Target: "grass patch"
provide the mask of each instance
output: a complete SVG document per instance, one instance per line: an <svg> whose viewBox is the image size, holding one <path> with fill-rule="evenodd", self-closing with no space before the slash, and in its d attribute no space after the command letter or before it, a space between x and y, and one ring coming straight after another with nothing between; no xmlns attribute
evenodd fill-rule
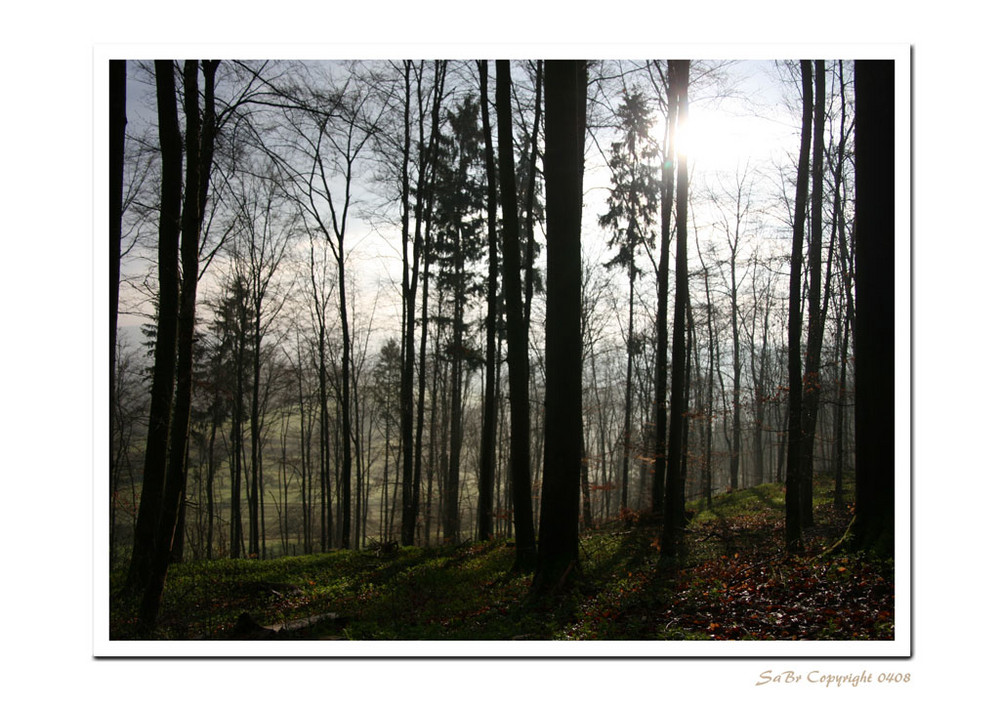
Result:
<svg viewBox="0 0 1000 707"><path fill-rule="evenodd" d="M816 526L807 534L805 554L792 558L783 553L783 489L772 484L715 497L710 508L699 502L688 505L694 515L686 533L686 553L679 565L665 572L657 569L659 528L654 525L611 525L581 536L581 576L570 592L556 598L539 598L530 593L531 576L510 574L515 549L500 541L445 548L401 548L385 558L366 551L341 551L268 560L220 560L173 565L169 571L156 639L227 639L244 612L264 627L332 612L345 620L316 638L336 637L357 640L647 640L890 639L893 634L893 564L843 552L823 556L820 551L836 542L848 524L849 513L834 508L828 489L816 485ZM113 639L138 638L132 605L112 599L111 634ZM118 573L111 580L114 589L123 577Z"/></svg>

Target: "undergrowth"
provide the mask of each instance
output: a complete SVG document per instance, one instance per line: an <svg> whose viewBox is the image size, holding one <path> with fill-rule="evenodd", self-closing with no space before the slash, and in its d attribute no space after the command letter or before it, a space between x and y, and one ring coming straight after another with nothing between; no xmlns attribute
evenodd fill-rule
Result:
<svg viewBox="0 0 1000 707"><path fill-rule="evenodd" d="M612 523L582 534L580 549L581 574L569 592L557 597L537 597L530 592L531 575L511 574L515 549L501 540L449 548L395 548L385 556L368 551L341 551L268 560L220 560L172 565L163 598L159 624L153 636L139 636L133 604L119 598L111 601L111 639L231 639L238 618L245 613L262 626L275 626L306 617L332 613L341 618L335 630L294 637L366 640L444 639L505 640L715 640L892 639L894 630L893 563L831 548L843 534L850 518L849 510L835 508L829 488L816 487L815 524L805 536L806 552L792 557L783 552L783 489L775 484L717 496L710 507L703 502L688 504L693 516L686 530L683 558L669 569L658 569L658 528L656 523ZM123 578L112 576L112 596Z"/></svg>

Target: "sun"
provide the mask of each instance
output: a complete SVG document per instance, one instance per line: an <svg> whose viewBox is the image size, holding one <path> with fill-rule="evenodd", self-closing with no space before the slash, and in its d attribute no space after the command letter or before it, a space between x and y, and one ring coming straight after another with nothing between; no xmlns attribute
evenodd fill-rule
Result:
<svg viewBox="0 0 1000 707"><path fill-rule="evenodd" d="M674 148L678 159L684 157L688 159L689 166L699 159L699 157L709 152L711 147L711 141L706 138L704 131L699 125L697 121L692 121L689 116L688 120L679 122L674 137ZM651 132L652 136L660 143L664 140L667 121L666 115L659 113Z"/></svg>
<svg viewBox="0 0 1000 707"><path fill-rule="evenodd" d="M701 136L697 124L693 124L689 118L683 121L678 120L675 142L675 148L678 159L687 158L689 165L696 160L697 156L702 153Z"/></svg>
<svg viewBox="0 0 1000 707"><path fill-rule="evenodd" d="M696 170L703 174L709 172L728 172L744 163L770 159L776 149L780 147L784 136L780 126L757 117L737 114L722 107L692 103L686 120L679 124L675 138L675 148L678 158L686 156L689 170ZM653 135L659 142L663 140L666 123L665 115L659 114L655 123Z"/></svg>

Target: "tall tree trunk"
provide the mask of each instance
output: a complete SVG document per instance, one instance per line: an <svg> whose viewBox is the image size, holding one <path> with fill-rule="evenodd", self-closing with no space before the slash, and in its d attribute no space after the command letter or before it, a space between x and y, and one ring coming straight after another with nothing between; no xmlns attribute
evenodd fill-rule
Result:
<svg viewBox="0 0 1000 707"><path fill-rule="evenodd" d="M184 67L184 102L187 163L183 212L181 224L181 257L183 276L180 303L177 313L177 384L171 432L170 451L162 510L159 520L152 573L145 588L140 614L140 622L147 627L155 623L175 536L179 506L183 498L186 479L187 444L192 392L194 332L201 229L207 196L207 183L211 166L215 127L214 120L214 76L218 61L204 63L206 108L203 123L199 112L198 61L187 60Z"/></svg>
<svg viewBox="0 0 1000 707"><path fill-rule="evenodd" d="M120 276L125 137L126 131L126 61L113 59L109 64L109 113L110 117L109 198L109 337L109 411L116 410L116 388L117 322L119 296ZM116 491L114 425L110 425L109 451L110 467L109 472L111 499ZM112 500L111 510L113 516L115 506ZM111 527L113 534L115 523L112 519Z"/></svg>
<svg viewBox="0 0 1000 707"><path fill-rule="evenodd" d="M243 301L242 286L238 283L239 321L234 362L236 384L234 393L231 434L231 452L232 460L230 464L231 477L230 524L230 558L235 559L241 557L242 533L241 500L243 432L242 427L244 398L243 377L245 351L244 342Z"/></svg>
<svg viewBox="0 0 1000 707"><path fill-rule="evenodd" d="M620 511L624 513L628 508L629 469L632 452L632 412L634 348L633 344L634 334L634 297L636 270L634 262L634 249L630 246L630 254L628 266L629 272L629 291L628 320L626 340L626 359L625 414L623 432L622 479L621 488Z"/></svg>
<svg viewBox="0 0 1000 707"><path fill-rule="evenodd" d="M848 332L838 318L837 325L838 356L839 360L837 383L837 398L834 413L834 474L835 478L834 501L834 507L841 510L844 506L843 483L844 459L845 455L844 442L844 410L846 403L846 394L847 352Z"/></svg>
<svg viewBox="0 0 1000 707"><path fill-rule="evenodd" d="M601 479L603 506L601 513L604 518L608 518L608 500L609 494L607 490L607 462L605 408L600 395L600 387L597 374L596 361L596 356L590 356L590 365L595 398L598 430L599 457L601 461Z"/></svg>
<svg viewBox="0 0 1000 707"><path fill-rule="evenodd" d="M455 363L453 359L447 359L442 362L442 369L438 383L440 390L441 410L439 460L437 478L438 499L437 508L436 539L441 542L442 532L446 532L445 507L448 493L446 489L450 467L450 435L452 422L451 417L452 408L450 399L446 393L454 389L447 387L455 382L452 373ZM439 305L439 313L442 311Z"/></svg>
<svg viewBox="0 0 1000 707"><path fill-rule="evenodd" d="M175 526L172 535L172 543L168 557L168 564L183 562L186 539L187 505L188 492L187 487L190 465L190 450L188 444L183 473L183 487L177 506Z"/></svg>
<svg viewBox="0 0 1000 707"><path fill-rule="evenodd" d="M415 250L422 250L425 243L430 243L430 219L423 214L430 214L433 207L438 145L440 135L439 122L447 65L447 61L435 61L434 85L432 103L430 144L424 148L422 119L420 125L421 159L421 176L429 169L429 177L418 182L418 191L415 210ZM418 395L411 498L411 508L408 515L404 507L403 530L401 535L415 543L421 481L426 382L426 348L428 332L428 312L429 254L425 254L423 261L422 287L420 359L418 375ZM415 256L411 286L411 291L415 296L418 261ZM422 238L419 231L423 225L425 234ZM416 318L413 311L410 318Z"/></svg>
<svg viewBox="0 0 1000 707"><path fill-rule="evenodd" d="M332 516L330 446L330 434L331 430L329 406L329 392L327 378L325 341L326 337L325 327L321 325L319 329L319 345L318 349L319 363L320 425L320 459L321 469L320 473L321 499L320 505L321 527L321 551L325 552L332 547L330 541L332 536L331 521Z"/></svg>
<svg viewBox="0 0 1000 707"><path fill-rule="evenodd" d="M260 521L259 512L261 500L260 489L260 478L262 473L259 453L261 444L260 435L261 429L260 394L260 369L261 365L260 346L261 342L260 329L260 303L256 295L256 287L254 287L254 312L251 357L252 375L250 397L250 430L251 444L249 518L249 554L255 558L261 557L260 542Z"/></svg>
<svg viewBox="0 0 1000 707"><path fill-rule="evenodd" d="M178 124L173 61L165 60L155 62L158 125L161 154L161 198L157 261L159 282L157 309L157 331L142 490L127 584L130 590L141 591L147 584L152 572L157 533L163 505L164 485L168 459L168 442L174 382L179 294L178 271L178 243L180 228L182 188L182 141Z"/></svg>
<svg viewBox="0 0 1000 707"><path fill-rule="evenodd" d="M443 529L445 543L456 543L460 542L461 522L459 502L461 475L461 462L462 440L464 429L462 400L465 369L463 365L464 353L463 335L464 331L464 309L463 304L465 283L464 260L464 239L461 222L456 224L453 264L456 280L452 313L452 340L450 406L449 462L445 479L445 487Z"/></svg>
<svg viewBox="0 0 1000 707"><path fill-rule="evenodd" d="M742 183L738 195L735 233L731 243L730 274L730 287L731 331L733 339L733 421L732 425L733 435L729 475L729 485L734 491L740 487L739 471L740 467L742 422L741 385L742 368L739 329L739 315L736 278L737 256L741 225Z"/></svg>
<svg viewBox="0 0 1000 707"><path fill-rule="evenodd" d="M856 443L856 489L857 495L854 546L890 557L894 555L894 476L895 472L894 377L894 203L894 61L856 61L856 236L857 240L856 385L855 425Z"/></svg>
<svg viewBox="0 0 1000 707"><path fill-rule="evenodd" d="M811 234L808 259L809 277L808 311L809 317L806 348L805 371L803 378L803 405L800 496L802 509L801 513L803 527L812 527L814 445L821 389L820 362L825 315L820 303L822 272L823 192L823 166L825 107L825 62L818 59L815 63L815 86L813 120L812 185L811 202Z"/></svg>
<svg viewBox="0 0 1000 707"><path fill-rule="evenodd" d="M673 207L676 148L675 138L676 134L677 108L676 94L668 89L668 98L665 142L666 148L661 170L661 237L657 278L656 344L655 359L655 395L654 466L652 493L652 510L654 514L662 513L665 488L667 444L668 331L667 322L668 308L670 232Z"/></svg>
<svg viewBox="0 0 1000 707"><path fill-rule="evenodd" d="M778 422L775 426L776 433L778 437L778 443L775 481L784 481L787 485L787 470L785 467L788 456L788 423L790 406L786 399L786 404L782 407L780 403L773 406L772 410L774 418L779 418ZM784 367L787 371L787 360Z"/></svg>
<svg viewBox="0 0 1000 707"><path fill-rule="evenodd" d="M837 321L837 333L839 368L837 397L834 426L834 463L835 481L834 504L837 509L844 507L843 486L843 473L845 465L845 419L844 410L847 403L847 364L849 352L849 337L853 331L854 314L851 290L853 286L853 256L848 249L846 235L846 220L843 207L844 165L847 147L846 122L846 97L843 61L838 61L838 72L841 113L837 161L834 177L834 201L831 246L835 240L838 245L838 254L841 270L842 296L844 301L843 318Z"/></svg>
<svg viewBox="0 0 1000 707"><path fill-rule="evenodd" d="M478 540L489 540L493 533L493 481L496 465L496 424L497 420L495 368L496 350L496 309L498 268L496 223L497 211L497 189L492 134L489 117L488 82L487 61L479 61L480 83L480 97L485 145L485 165L488 187L487 201L489 254L487 296L485 384L481 441L478 507Z"/></svg>
<svg viewBox="0 0 1000 707"><path fill-rule="evenodd" d="M340 152L344 162L339 167L339 182L343 190L343 200L339 208L335 206L331 184L327 176L327 168L322 157L322 142L327 133L329 121L334 117L332 113L325 113L318 127L319 133L311 147L313 154L313 168L321 186L316 186L311 182L305 186L311 200L309 209L317 229L322 232L336 263L342 350L338 396L340 420L339 452L341 456L340 475L338 482L337 526L339 533L339 547L349 550L351 541L351 523L352 427L351 404L352 352L346 288L346 262L345 237L351 198L351 188L354 163L372 133L367 131L361 139L355 140L355 131L361 131L358 121L361 104L351 107L356 111L342 116L348 135L345 142L346 151ZM313 200L314 192L318 193L320 201L324 203L326 213L321 213Z"/></svg>
<svg viewBox="0 0 1000 707"><path fill-rule="evenodd" d="M422 284L421 335L418 376L418 394L413 489L412 493L413 505L414 542L416 538L417 517L420 507L420 490L423 465L423 435L425 416L428 322L429 258L425 258ZM432 430L429 447L427 496L430 497L430 476L433 472L433 459L434 451ZM425 525L424 539L425 545L428 539L427 532L429 525ZM430 509L429 501L426 506L425 521ZM435 403L432 399L431 410L433 419Z"/></svg>
<svg viewBox="0 0 1000 707"><path fill-rule="evenodd" d="M361 387L355 370L353 390L355 391L352 397L354 409L354 428L353 432L354 458L354 487L353 534L352 547L357 550L361 548L362 536L361 514L363 501L363 452L364 414L361 407ZM397 478L397 484L394 490L398 490L401 479ZM400 471L400 466L397 462L397 477Z"/></svg>
<svg viewBox="0 0 1000 707"><path fill-rule="evenodd" d="M686 508L686 500L688 493L688 470L690 459L689 449L690 423L690 414L685 414L683 418L681 440L681 473L680 488L682 492L680 496L675 499L675 514L683 528L687 523ZM684 371L685 409L690 410L690 395L692 376L694 368L692 364L693 354L697 346L695 324L690 299L690 287L686 304L687 332Z"/></svg>
<svg viewBox="0 0 1000 707"><path fill-rule="evenodd" d="M312 428L314 416L314 408L310 405L308 417L306 408L304 384L305 376L297 332L296 337L298 394L300 427L299 431L300 455L302 468L301 483L302 540L305 553L310 554L313 550L314 529L312 524L313 520L313 470L311 457L312 441Z"/></svg>
<svg viewBox="0 0 1000 707"><path fill-rule="evenodd" d="M434 476L439 464L438 455L438 440L440 428L444 426L439 421L442 406L438 402L441 375L439 368L442 364L446 369L446 363L442 361L440 350L440 344L442 313L442 297L438 297L433 354L431 358L433 365L431 372L431 417L430 421L427 487L424 522L425 536L425 544L430 545L433 511L433 502ZM443 450L440 455L445 458L447 450ZM424 311L426 315L427 310L425 301ZM425 358L422 356L422 367Z"/></svg>
<svg viewBox="0 0 1000 707"><path fill-rule="evenodd" d="M496 91L499 181L502 211L503 284L507 321L507 354L510 395L510 427L511 433L509 467L513 506L516 554L514 570L524 572L532 571L535 567L536 551L531 492L529 370L528 340L522 314L519 227L517 215L517 193L514 168L510 70L510 61L496 61L497 82Z"/></svg>
<svg viewBox="0 0 1000 707"><path fill-rule="evenodd" d="M536 61L534 116L531 138L531 144L528 171L528 182L525 192L525 233L526 243L525 254L524 314L522 323L525 338L529 338L530 332L531 309L534 286L534 263L535 251L534 228L534 210L535 204L539 131L541 126L543 91L543 61Z"/></svg>
<svg viewBox="0 0 1000 707"><path fill-rule="evenodd" d="M403 129L404 133L403 160L401 171L402 189L402 240L403 336L402 365L400 385L401 404L400 409L400 433L402 449L402 492L403 514L400 539L403 545L413 545L416 513L413 495L414 442L413 433L415 349L415 318L416 288L415 274L419 271L420 243L414 237L412 276L408 260L410 220L410 184L409 167L411 143L410 127L411 115L411 76L412 62L408 59L404 63L404 110ZM420 185L418 177L418 202Z"/></svg>
<svg viewBox="0 0 1000 707"><path fill-rule="evenodd" d="M423 458L423 435L425 416L426 379L427 357L429 272L430 256L426 253L423 262L421 309L421 334L419 360L417 413L414 459L414 470L412 482L412 517L404 517L405 534L416 537L417 517L420 505L420 493ZM433 201L439 118L444 76L447 62L435 62L435 74L431 140L430 146L422 154L428 154L426 160L431 164L431 173L427 188L427 210L429 214ZM430 243L430 220L426 219L427 234L423 242ZM418 214L417 223L418 229L423 220ZM417 199L417 208L422 207L422 199ZM422 123L421 124L421 144L423 142Z"/></svg>
<svg viewBox="0 0 1000 707"><path fill-rule="evenodd" d="M342 343L340 394L341 432L341 448L342 460L340 486L340 526L341 530L340 545L341 549L349 549L351 537L351 477L352 469L351 446L352 428L350 408L351 392L351 348L346 294L345 271L344 230L340 229L337 235L338 244L337 251L338 280Z"/></svg>
<svg viewBox="0 0 1000 707"><path fill-rule="evenodd" d="M389 497L388 493L389 479L389 468L391 452L390 443L391 416L389 407L386 405L385 414L385 440L383 467L382 490L380 508L380 540L383 542L387 541L391 532L389 525Z"/></svg>
<svg viewBox="0 0 1000 707"><path fill-rule="evenodd" d="M765 387L767 364L767 353L768 331L770 312L770 300L764 306L762 329L761 353L758 359L756 352L755 336L750 341L751 370L754 388L754 475L752 485L756 486L764 483L765 476L764 447L765 403L766 394ZM755 322L759 307L759 298L755 294L754 317Z"/></svg>
<svg viewBox="0 0 1000 707"><path fill-rule="evenodd" d="M578 569L578 533L581 461L583 452L582 425L581 252L582 194L586 121L587 66L585 61L545 61L545 143L546 219L548 226L547 270L548 282L545 346L546 389L544 466L537 568L532 587L535 592L547 593L563 589Z"/></svg>
<svg viewBox="0 0 1000 707"><path fill-rule="evenodd" d="M214 560L213 546L215 509L214 502L214 480L216 471L215 464L215 447L217 431L221 421L213 408L220 402L217 400L213 407L208 447L208 470L206 482L207 522L206 542L204 550L206 560Z"/></svg>
<svg viewBox="0 0 1000 707"><path fill-rule="evenodd" d="M705 448L703 463L703 471L704 493L707 507L711 507L712 499L712 465L713 443L714 389L713 371L717 366L715 326L713 324L711 292L709 284L708 271L700 250L700 244L696 237L696 246L704 275L704 286L706 298L709 357L707 383L707 402L705 414L706 421ZM729 483L732 485L732 476Z"/></svg>
<svg viewBox="0 0 1000 707"><path fill-rule="evenodd" d="M801 68L803 95L802 130L796 184L796 194L793 219L793 236L789 293L788 398L787 454L785 507L786 515L786 549L790 552L802 551L802 453L803 447L802 410L803 382L801 352L802 313L800 300L802 289L801 281L806 202L808 197L809 153L813 96L812 87L812 63L803 59L800 63Z"/></svg>
<svg viewBox="0 0 1000 707"><path fill-rule="evenodd" d="M687 412L687 394L684 362L686 353L685 316L688 297L687 243L688 171L687 156L683 154L679 157L677 174L676 233L676 279L673 329L669 432L667 451L663 533L661 539L661 558L667 561L679 555L684 518L683 512L684 482L681 469L682 463L684 418ZM688 88L690 60L671 60L668 65L670 92L678 107L678 126L686 123L688 111Z"/></svg>

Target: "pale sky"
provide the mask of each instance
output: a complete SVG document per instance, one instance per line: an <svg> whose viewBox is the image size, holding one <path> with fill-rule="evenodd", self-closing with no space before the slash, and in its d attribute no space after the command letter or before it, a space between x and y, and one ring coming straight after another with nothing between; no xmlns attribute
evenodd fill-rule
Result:
<svg viewBox="0 0 1000 707"><path fill-rule="evenodd" d="M703 239L712 239L711 225L715 215L697 205L706 187L731 179L738 167L748 163L768 172L797 148L798 132L797 118L788 111L777 76L773 61L736 62L726 68L725 96L719 97L717 87L701 82L692 87L689 120L682 138L687 147L692 178L692 210ZM365 189L355 188L355 206L349 220L347 240L349 274L358 289L359 318L367 323L369 310L374 308L373 327L384 335L395 335L399 326L399 225L368 222L361 213ZM583 229L586 252L598 262L610 258L610 250L601 256L609 235L597 226L597 217L606 210L606 174L601 151L588 148ZM155 140L155 115L149 86L134 79L134 66L130 71L128 114L130 134L137 134L146 126ZM122 309L149 311L148 306L138 302L136 293L122 286ZM149 261L129 257L123 265L123 272L134 275L149 270ZM198 287L201 301L214 289L212 270ZM119 316L120 327L133 327L145 319L124 313ZM606 130L601 133L601 140L614 140L614 134ZM757 191L760 199L767 197L762 179ZM652 287L651 276L640 283L640 289ZM697 256L692 245L690 252L692 267L696 265ZM217 273L223 263L219 258L213 267ZM535 238L545 246L540 229ZM155 224L149 224L146 229L155 235ZM544 250L538 263L544 264ZM662 128L653 133L662 136Z"/></svg>

